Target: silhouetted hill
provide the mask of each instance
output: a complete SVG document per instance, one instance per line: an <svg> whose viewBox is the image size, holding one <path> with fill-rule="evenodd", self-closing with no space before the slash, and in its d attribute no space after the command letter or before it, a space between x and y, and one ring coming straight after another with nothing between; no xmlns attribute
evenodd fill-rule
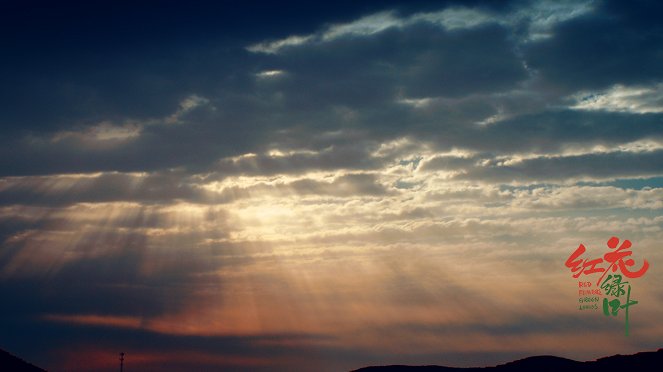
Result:
<svg viewBox="0 0 663 372"><path fill-rule="evenodd" d="M26 362L19 358L12 355L5 351L0 349L0 371L15 372L46 372L45 370Z"/></svg>
<svg viewBox="0 0 663 372"><path fill-rule="evenodd" d="M594 362L581 362L564 358L552 356L535 356L519 360L518 360L494 367L485 368L484 370L493 370L502 372L513 371L535 371L539 372L558 371L586 371L589 364Z"/></svg>
<svg viewBox="0 0 663 372"><path fill-rule="evenodd" d="M642 352L632 355L617 355L601 358L595 361L582 362L554 356L535 356L492 367L472 368L459 368L439 366L409 366L399 365L366 367L358 369L352 372L404 372L409 371L418 372L459 371L466 372L485 371L508 372L533 371L541 372L556 371L601 372L618 370L639 371L660 371L663 364L663 348L653 352Z"/></svg>

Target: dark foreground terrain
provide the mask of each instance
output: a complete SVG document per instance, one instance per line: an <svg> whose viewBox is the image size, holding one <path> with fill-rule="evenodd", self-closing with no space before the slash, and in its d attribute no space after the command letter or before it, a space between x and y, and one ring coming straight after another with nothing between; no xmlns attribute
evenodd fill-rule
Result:
<svg viewBox="0 0 663 372"><path fill-rule="evenodd" d="M46 372L44 370L26 362L21 359L6 352L0 349L0 371L15 372Z"/></svg>
<svg viewBox="0 0 663 372"><path fill-rule="evenodd" d="M663 367L663 348L653 352L642 352L632 355L617 355L601 358L595 361L582 362L554 356L535 356L492 367L474 368L460 368L437 366L408 366L398 365L365 367L352 372L397 372L412 371L416 372L461 371L465 372L478 371L497 371L501 372L532 371L542 372L553 371L619 371L661 371Z"/></svg>
<svg viewBox="0 0 663 372"><path fill-rule="evenodd" d="M595 361L582 362L554 356L535 356L492 367L472 368L459 368L439 366L409 366L399 365L366 367L358 369L352 372L394 372L413 371L417 372L458 371L468 372L477 371L497 371L501 372L522 371L535 371L539 372L554 371L614 371L618 370L627 371L660 371L663 364L663 348L653 352L642 352L632 355L617 355L601 358ZM0 349L0 371L23 372L44 372L46 371Z"/></svg>

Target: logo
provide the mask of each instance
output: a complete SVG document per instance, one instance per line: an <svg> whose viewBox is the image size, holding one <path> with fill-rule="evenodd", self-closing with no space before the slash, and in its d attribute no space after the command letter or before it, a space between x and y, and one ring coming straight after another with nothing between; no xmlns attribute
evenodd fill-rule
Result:
<svg viewBox="0 0 663 372"><path fill-rule="evenodd" d="M638 270L632 268L637 265L632 257L633 253L630 249L632 244L629 240L625 240L620 244L619 237L611 237L607 243L609 250L602 258L588 259L581 258L587 250L582 243L568 258L565 263L566 267L570 268L574 278L588 279L595 274L601 274L596 283L592 280L582 280L578 282L579 310L597 310L602 297L602 309L605 316L618 317L621 309L625 319L625 335L629 336L629 308L639 303L631 297L633 279L642 277L650 267L646 258ZM604 267L607 262L608 268Z"/></svg>

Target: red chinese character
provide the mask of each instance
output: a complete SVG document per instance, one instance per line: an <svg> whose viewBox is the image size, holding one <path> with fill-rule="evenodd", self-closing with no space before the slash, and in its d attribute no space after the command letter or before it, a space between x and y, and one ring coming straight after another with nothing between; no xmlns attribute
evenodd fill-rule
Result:
<svg viewBox="0 0 663 372"><path fill-rule="evenodd" d="M567 267L571 268L574 273L573 277L578 278L582 274L590 274L598 272L603 272L606 270L603 268L597 268L596 265L601 263L604 261L600 258L592 260L583 260L579 258L586 250L585 246L581 243L576 250L567 260L565 264Z"/></svg>
<svg viewBox="0 0 663 372"><path fill-rule="evenodd" d="M636 271L631 271L627 268L634 266L635 262L633 259L628 259L624 260L624 257L631 256L633 252L628 250L631 246L631 242L628 240L624 240L622 244L613 252L605 253L604 258L610 265L608 271L611 267L613 272L617 271L618 267L623 275L629 278L638 278L645 274L649 267L649 264L646 259L640 269ZM615 237L611 237L607 243L608 247L611 249L615 249L619 242L619 238ZM599 284L607 272L606 270L596 284Z"/></svg>

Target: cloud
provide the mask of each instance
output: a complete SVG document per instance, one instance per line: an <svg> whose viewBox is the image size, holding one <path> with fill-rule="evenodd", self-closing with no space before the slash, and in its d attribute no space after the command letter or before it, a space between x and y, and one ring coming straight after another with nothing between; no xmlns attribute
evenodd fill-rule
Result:
<svg viewBox="0 0 663 372"><path fill-rule="evenodd" d="M255 75L259 78L266 79L270 78L274 78L282 75L286 73L285 72L281 70L266 70L258 73Z"/></svg>
<svg viewBox="0 0 663 372"><path fill-rule="evenodd" d="M376 169L385 161L381 157L372 157L368 154L370 147L366 144L352 146L336 146L323 149L319 151L292 151L288 153L247 154L237 157L220 159L214 169L220 176L243 175L253 175L298 174L313 170L359 169Z"/></svg>
<svg viewBox="0 0 663 372"><path fill-rule="evenodd" d="M0 190L0 205L47 206L63 207L83 203L139 203L147 206L172 205L184 202L200 204L215 204L228 203L244 198L249 198L258 196L323 195L342 197L351 197L361 195L384 195L389 192L386 187L378 182L378 178L375 174L361 173L344 173L322 177L318 174L306 174L302 176L283 179L278 182L267 182L263 179L252 179L246 183L216 181L204 182L175 172L160 174L139 174L105 173L94 175L83 175L23 177L8 179Z"/></svg>
<svg viewBox="0 0 663 372"><path fill-rule="evenodd" d="M658 67L661 63L661 56L656 46L662 43L661 24L648 15L660 12L660 3L643 1L635 2L628 7L613 1L606 1L601 3L595 13L559 24L554 28L555 36L538 43L532 43L523 49L528 66L536 70L552 84L562 89L573 91L583 90L606 89L616 84L629 85L647 84L662 80L661 72Z"/></svg>
<svg viewBox="0 0 663 372"><path fill-rule="evenodd" d="M515 162L507 165L497 164L475 167L458 178L496 182L561 180L576 179L609 179L635 177L645 177L659 175L663 170L659 160L663 150L641 153L621 152L613 152L602 154L591 154L572 156L539 157Z"/></svg>
<svg viewBox="0 0 663 372"><path fill-rule="evenodd" d="M594 21L596 12L608 10L588 3L583 4L534 2L524 8L448 7L438 11L403 13L387 10L347 23L332 23L320 29L321 42L304 42L273 55L221 52L202 47L178 49L177 59L190 52L206 63L179 63L176 58L164 71L150 68L151 55L144 55L147 65L136 64L122 81L142 84L142 79L154 73L183 81L174 91L146 96L159 102L158 111L130 112L125 107L144 106L144 98L108 91L115 99L133 99L131 105L119 104L120 110L100 107L96 99L89 106L99 117L84 112L62 115L63 122L50 113L47 120L31 119L31 134L5 137L0 165L4 175L26 175L104 172L147 172L183 169L190 173L205 173L219 163L219 172L287 172L319 166L328 168L373 169L380 164L370 157L370 149L406 136L435 144L444 152L456 147L480 152L551 151L583 141L617 144L621 134L627 142L655 134L654 117L638 118L615 116L574 116L570 113L555 111L554 106L568 104L567 96L581 94L582 89L556 93L546 88L550 84L543 69L532 70L527 48L512 34L519 21L554 33L533 43L546 50L557 37L556 29ZM319 153L325 156L295 155L288 159L263 156L274 148L284 152ZM103 90L106 86L79 74L81 81ZM634 130L622 134L624 121L636 121ZM258 154L255 160L228 161L249 153ZM653 112L654 100L638 110ZM183 66L196 70L194 74L180 73ZM81 107L73 101L61 107ZM598 120L610 122L607 126L599 125ZM514 132L527 137L517 140ZM218 60L226 63L212 68ZM215 79L201 78L212 73ZM612 74L617 85L619 74ZM465 27L451 24L462 21Z"/></svg>
<svg viewBox="0 0 663 372"><path fill-rule="evenodd" d="M98 203L118 201L136 201L146 203L170 203L174 200L189 199L202 199L204 193L188 180L182 178L183 174L175 173L150 174L106 173L90 175L72 175L21 177L8 179L0 190L0 204L14 204L68 205L77 203L94 202Z"/></svg>
<svg viewBox="0 0 663 372"><path fill-rule="evenodd" d="M386 11L372 14L350 22L330 25L323 30L316 33L302 36L293 35L283 39L255 44L248 46L246 50L256 53L278 54L283 49L301 46L312 43L319 43L330 42L340 38L367 37L380 33L393 28L400 29L419 23L426 23L437 26L449 31L470 29L491 24L499 24L505 26L514 27L521 23L528 24L529 30L528 38L534 40L550 37L550 32L557 24L583 15L593 10L593 1L576 2L572 1L557 2L549 1L529 2L526 7L514 10L510 13L502 14L478 7L464 7L460 6L450 7L440 11L417 13L405 16L401 16L392 11Z"/></svg>
<svg viewBox="0 0 663 372"><path fill-rule="evenodd" d="M460 170L468 168L474 165L477 160L475 156L462 156L444 155L442 156L436 156L425 160L420 163L418 170L422 171L439 170Z"/></svg>
<svg viewBox="0 0 663 372"><path fill-rule="evenodd" d="M663 84L659 83L650 87L628 87L617 85L602 91L589 92L587 91L575 94L572 98L576 103L570 108L580 110L618 112L641 113L663 113Z"/></svg>
<svg viewBox="0 0 663 372"><path fill-rule="evenodd" d="M627 208L661 209L663 205L659 200L662 188L639 190L629 190L608 186L571 186L567 187L546 188L542 187L518 192L514 196L514 203L520 207L550 209L581 209L585 208L602 209Z"/></svg>
<svg viewBox="0 0 663 372"><path fill-rule="evenodd" d="M525 152L544 153L555 153L568 148L601 145L614 148L620 145L650 138L657 139L661 136L660 130L655 124L659 119L659 115L655 114L631 115L620 113L611 113L564 110L548 110L539 113L517 116L481 128L472 128L454 139L458 147L464 147L475 151L505 153L521 153Z"/></svg>

